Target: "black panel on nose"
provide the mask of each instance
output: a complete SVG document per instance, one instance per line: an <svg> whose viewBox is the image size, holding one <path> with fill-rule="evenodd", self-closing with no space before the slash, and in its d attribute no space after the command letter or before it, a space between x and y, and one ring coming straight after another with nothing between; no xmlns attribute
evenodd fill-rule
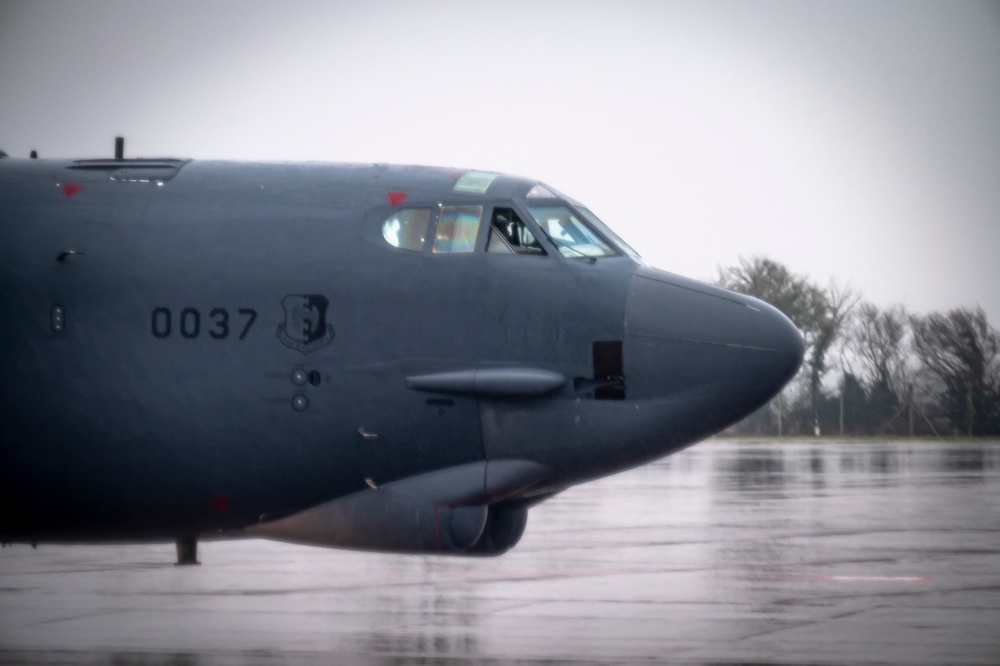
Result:
<svg viewBox="0 0 1000 666"><path fill-rule="evenodd" d="M744 394L740 404L755 408L775 395L796 372L802 360L803 342L798 331L787 318L773 307L755 299L643 266L637 270L631 281L626 309L626 374L629 378L630 398L674 397L678 399L723 394Z"/></svg>
<svg viewBox="0 0 1000 666"><path fill-rule="evenodd" d="M599 383L594 390L594 398L600 400L624 400L626 395L625 377L623 367L623 342L619 340L608 340L606 341L595 341L592 346L594 373L594 380Z"/></svg>

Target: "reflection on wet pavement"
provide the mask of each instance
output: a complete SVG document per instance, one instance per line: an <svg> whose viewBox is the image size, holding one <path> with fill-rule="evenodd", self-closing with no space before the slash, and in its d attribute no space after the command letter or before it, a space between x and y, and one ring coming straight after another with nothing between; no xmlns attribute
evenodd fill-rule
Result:
<svg viewBox="0 0 1000 666"><path fill-rule="evenodd" d="M544 662L625 663L652 661L689 664L818 663L992 664L1000 661L1000 443L875 442L707 442L653 465L573 489L532 510L522 544L500 559L468 559L364 554L253 541L209 542L200 548L202 567L172 567L172 545L10 547L0 552L0 663L232 664L315 663L408 664L466 660L478 663Z"/></svg>

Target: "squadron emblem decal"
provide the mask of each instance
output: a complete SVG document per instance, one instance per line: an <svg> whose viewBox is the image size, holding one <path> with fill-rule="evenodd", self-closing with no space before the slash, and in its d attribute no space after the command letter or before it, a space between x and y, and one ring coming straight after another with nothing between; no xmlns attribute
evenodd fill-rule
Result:
<svg viewBox="0 0 1000 666"><path fill-rule="evenodd" d="M308 354L329 344L334 338L333 326L327 323L326 314L329 301L324 295L289 295L281 300L285 313L284 323L278 326L277 336L283 344L304 354Z"/></svg>

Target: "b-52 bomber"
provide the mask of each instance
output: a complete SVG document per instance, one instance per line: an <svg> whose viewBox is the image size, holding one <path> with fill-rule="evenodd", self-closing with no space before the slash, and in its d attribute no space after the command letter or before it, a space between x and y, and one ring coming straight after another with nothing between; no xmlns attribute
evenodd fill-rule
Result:
<svg viewBox="0 0 1000 666"><path fill-rule="evenodd" d="M803 338L787 318L762 301L651 268L586 207L540 182L491 172L377 164L241 163L123 157L75 160L0 158L0 538L6 543L175 540L180 562L195 562L197 539L234 535L384 552L496 555L516 545L525 528L529 508L574 485L667 456L731 425L763 405L795 375L803 356Z"/></svg>

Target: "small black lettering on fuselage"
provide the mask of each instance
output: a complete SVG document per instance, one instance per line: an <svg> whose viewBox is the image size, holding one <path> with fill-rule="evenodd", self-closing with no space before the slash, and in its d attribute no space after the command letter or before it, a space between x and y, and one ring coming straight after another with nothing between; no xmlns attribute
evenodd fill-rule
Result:
<svg viewBox="0 0 1000 666"><path fill-rule="evenodd" d="M186 339L196 339L204 334L213 339L222 340L238 333L238 340L243 340L250 330L257 317L257 311L251 308L238 308L231 318L230 310L220 307L213 308L206 313L203 321L202 311L192 307L185 307L176 312L168 307L157 307L152 310L150 323L152 335L159 339L169 338L175 333Z"/></svg>

